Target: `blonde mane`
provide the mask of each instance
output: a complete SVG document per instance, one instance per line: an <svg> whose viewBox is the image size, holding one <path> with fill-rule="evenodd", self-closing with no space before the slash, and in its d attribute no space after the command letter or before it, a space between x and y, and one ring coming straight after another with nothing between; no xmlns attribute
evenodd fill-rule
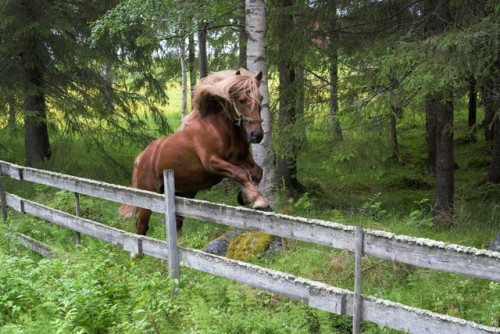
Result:
<svg viewBox="0 0 500 334"><path fill-rule="evenodd" d="M253 101L253 103L259 104L260 100L259 83L251 72L241 68L238 72L233 70L226 70L213 73L202 79L200 83L195 87L193 98L193 111L183 119L179 131L181 131L194 119L204 117L210 112L209 108L210 104L215 102L219 104L221 110L229 116L230 108L234 108L234 103L233 98L242 92L246 92L247 98Z"/></svg>

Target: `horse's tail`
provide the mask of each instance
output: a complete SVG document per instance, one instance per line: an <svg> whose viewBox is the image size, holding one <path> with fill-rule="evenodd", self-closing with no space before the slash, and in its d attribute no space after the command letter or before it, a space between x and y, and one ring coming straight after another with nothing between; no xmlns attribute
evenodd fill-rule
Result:
<svg viewBox="0 0 500 334"><path fill-rule="evenodd" d="M137 212L138 208L132 205L127 204L123 204L119 207L118 212L120 216L120 217L124 219L133 217ZM141 152L136 158L134 162L134 168L132 178L132 183L131 187L136 188L138 188L139 169L139 165L143 152Z"/></svg>
<svg viewBox="0 0 500 334"><path fill-rule="evenodd" d="M137 210L137 207L127 204L122 204L119 208L118 210L119 216L123 219L131 218L132 217L136 214Z"/></svg>

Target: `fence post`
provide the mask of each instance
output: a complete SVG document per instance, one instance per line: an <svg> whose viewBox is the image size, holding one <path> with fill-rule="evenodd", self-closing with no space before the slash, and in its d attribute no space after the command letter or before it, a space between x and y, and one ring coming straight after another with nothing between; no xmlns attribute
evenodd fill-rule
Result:
<svg viewBox="0 0 500 334"><path fill-rule="evenodd" d="M0 167L0 198L2 209L3 221L6 222L7 220L7 207L5 191L3 183L3 175Z"/></svg>
<svg viewBox="0 0 500 334"><path fill-rule="evenodd" d="M80 217L81 212L80 209L80 197L79 193L75 192L75 208L76 216ZM76 232L76 239L77 247L80 247L81 245L81 236L80 232Z"/></svg>
<svg viewBox="0 0 500 334"><path fill-rule="evenodd" d="M361 333L362 307L362 295L361 297L362 283L361 279L362 271L362 259L363 253L364 235L363 228L359 224L356 228L356 234L355 257L355 281L354 294L353 317L353 325L352 330L353 334L357 334Z"/></svg>
<svg viewBox="0 0 500 334"><path fill-rule="evenodd" d="M170 272L169 277L176 280L179 276L179 256L177 244L176 213L175 215L175 191L174 174L173 170L163 170L164 182L165 206L166 209L165 214L165 221L167 233L168 261L169 270Z"/></svg>

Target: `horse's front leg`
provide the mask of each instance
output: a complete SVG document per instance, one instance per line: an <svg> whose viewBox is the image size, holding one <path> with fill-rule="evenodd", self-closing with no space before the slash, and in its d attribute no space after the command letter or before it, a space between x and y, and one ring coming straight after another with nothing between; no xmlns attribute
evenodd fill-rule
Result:
<svg viewBox="0 0 500 334"><path fill-rule="evenodd" d="M252 161L253 163L245 163L243 166L248 172L250 179L255 185L259 184L261 180L263 175L263 171L261 167L254 162L253 162L253 158Z"/></svg>
<svg viewBox="0 0 500 334"><path fill-rule="evenodd" d="M262 178L263 174L262 168L256 164L251 155L249 154L245 160L241 163L240 167L247 171L250 181L256 186L259 184ZM242 187L238 194L237 198L239 205L245 205L251 203L246 196L246 189L242 184Z"/></svg>
<svg viewBox="0 0 500 334"><path fill-rule="evenodd" d="M239 164L239 166L247 171L251 181L256 185L258 185L259 184L261 180L263 175L263 171L261 167L255 162L251 154L247 154L247 155Z"/></svg>
<svg viewBox="0 0 500 334"><path fill-rule="evenodd" d="M250 203L252 204L252 208L255 209L265 211L272 211L270 207L268 199L260 192L254 183L250 181L251 182L246 182L242 183L242 186L237 198L240 205L244 205Z"/></svg>
<svg viewBox="0 0 500 334"><path fill-rule="evenodd" d="M263 210L270 210L269 201L258 189L256 185L260 180L262 176L262 169L254 163L246 166L248 168L245 168L245 164L238 166L213 155L209 160L209 162L206 166L207 170L215 174L226 176L235 180L241 184L247 198L252 204L252 208Z"/></svg>

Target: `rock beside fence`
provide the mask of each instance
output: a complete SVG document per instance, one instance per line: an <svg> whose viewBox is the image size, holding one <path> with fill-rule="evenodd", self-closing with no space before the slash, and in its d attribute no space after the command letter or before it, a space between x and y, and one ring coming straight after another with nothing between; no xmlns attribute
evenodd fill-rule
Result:
<svg viewBox="0 0 500 334"><path fill-rule="evenodd" d="M222 256L237 260L245 261L249 261L258 256L270 256L270 253L273 253L280 249L282 244L281 239L265 233L256 231L250 231L239 229L231 229L220 237L211 241L205 246L204 251L211 254Z"/></svg>

